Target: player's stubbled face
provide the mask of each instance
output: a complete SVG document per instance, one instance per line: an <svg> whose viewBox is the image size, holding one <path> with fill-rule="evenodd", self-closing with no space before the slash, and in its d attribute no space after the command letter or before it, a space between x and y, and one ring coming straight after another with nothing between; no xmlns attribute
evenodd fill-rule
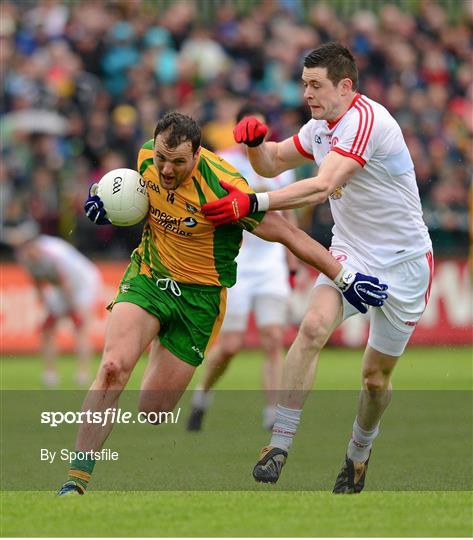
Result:
<svg viewBox="0 0 473 540"><path fill-rule="evenodd" d="M327 76L327 69L319 67L311 68L304 67L302 75L302 80L304 88L304 97L310 109L312 118L319 120L324 119L329 121L333 121L339 118L343 113L343 102L341 102L341 81L336 87Z"/></svg>
<svg viewBox="0 0 473 540"><path fill-rule="evenodd" d="M159 175L159 179L161 187L168 190L176 189L179 185L189 177L198 160L199 154L199 148L195 154L192 152L192 145L190 140L184 142L173 149L167 146L161 134L156 137L154 148L153 161Z"/></svg>

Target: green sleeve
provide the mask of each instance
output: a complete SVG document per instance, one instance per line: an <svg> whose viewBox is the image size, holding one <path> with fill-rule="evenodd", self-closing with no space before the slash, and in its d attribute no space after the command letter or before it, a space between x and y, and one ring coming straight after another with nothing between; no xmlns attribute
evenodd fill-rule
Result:
<svg viewBox="0 0 473 540"><path fill-rule="evenodd" d="M266 212L260 211L249 215L237 221L237 224L247 231L251 232L260 224L264 217Z"/></svg>

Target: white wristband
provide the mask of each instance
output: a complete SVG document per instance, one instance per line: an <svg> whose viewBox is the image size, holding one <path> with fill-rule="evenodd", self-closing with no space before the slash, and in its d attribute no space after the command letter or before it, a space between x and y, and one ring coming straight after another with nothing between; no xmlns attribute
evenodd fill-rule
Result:
<svg viewBox="0 0 473 540"><path fill-rule="evenodd" d="M333 281L342 292L346 290L351 284L355 278L355 274L346 268L342 266L342 268L338 274L333 280Z"/></svg>
<svg viewBox="0 0 473 540"><path fill-rule="evenodd" d="M258 211L265 211L269 209L269 195L266 191L261 193L256 193L256 197L258 204Z"/></svg>

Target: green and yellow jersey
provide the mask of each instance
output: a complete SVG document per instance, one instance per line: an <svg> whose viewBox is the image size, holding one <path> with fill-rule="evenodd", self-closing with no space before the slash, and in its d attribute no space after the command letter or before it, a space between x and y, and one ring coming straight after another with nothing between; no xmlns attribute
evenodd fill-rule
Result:
<svg viewBox="0 0 473 540"><path fill-rule="evenodd" d="M264 216L264 211L249 215L233 224L216 227L202 215L201 207L204 203L217 200L228 193L219 185L219 179L231 184L248 193L253 192L246 181L237 170L224 160L205 148L201 148L199 159L189 178L174 190L166 190L160 187L158 173L153 163L153 140L149 140L142 147L138 156L138 170L145 180L149 196L150 204L148 219L145 225L140 245L131 256L140 263L140 273L148 275L169 277L177 282L214 286L232 287L236 280L236 259L242 240L243 229L251 231L260 223Z"/></svg>

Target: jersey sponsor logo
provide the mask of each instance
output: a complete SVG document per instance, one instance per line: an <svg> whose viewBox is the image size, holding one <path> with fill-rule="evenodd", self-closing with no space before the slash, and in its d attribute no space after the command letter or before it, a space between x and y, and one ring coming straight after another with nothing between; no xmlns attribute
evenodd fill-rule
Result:
<svg viewBox="0 0 473 540"><path fill-rule="evenodd" d="M114 178L112 186L112 194L114 195L118 193L121 189L123 181L123 178L119 176Z"/></svg>
<svg viewBox="0 0 473 540"><path fill-rule="evenodd" d="M196 226L197 225L197 221L192 217L188 217L184 219L183 222L186 226L191 228Z"/></svg>
<svg viewBox="0 0 473 540"><path fill-rule="evenodd" d="M315 136L314 140L316 144L322 144L322 140L320 136L319 135L315 135Z"/></svg>
<svg viewBox="0 0 473 540"><path fill-rule="evenodd" d="M156 192L156 193L160 193L160 189L158 185L158 184L155 183L149 180L147 182L147 187Z"/></svg>
<svg viewBox="0 0 473 540"><path fill-rule="evenodd" d="M186 207L187 211L188 211L192 213L196 213L198 209L191 204L187 202L186 203Z"/></svg>
<svg viewBox="0 0 473 540"><path fill-rule="evenodd" d="M169 231L182 236L192 236L192 233L181 229L181 225L184 221L183 218L179 218L175 217L152 206L151 205L150 210L151 217L158 225ZM186 223L187 226L196 226L194 225L189 225Z"/></svg>

